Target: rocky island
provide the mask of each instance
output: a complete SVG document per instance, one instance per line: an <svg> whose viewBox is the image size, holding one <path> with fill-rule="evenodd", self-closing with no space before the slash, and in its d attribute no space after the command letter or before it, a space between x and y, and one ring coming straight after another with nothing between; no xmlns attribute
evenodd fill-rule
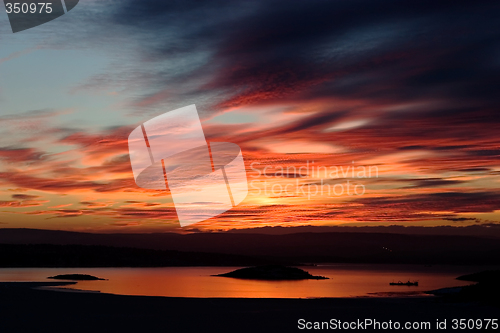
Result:
<svg viewBox="0 0 500 333"><path fill-rule="evenodd" d="M317 280L328 279L327 277L319 276L314 276L307 272L299 268L277 265L268 265L266 266L261 266L244 268L238 269L234 271L222 274L214 275L221 277L229 277L243 279L268 280L294 280L315 279Z"/></svg>
<svg viewBox="0 0 500 333"><path fill-rule="evenodd" d="M91 280L104 280L106 279L99 278L91 275L83 274L64 274L62 275L58 275L50 277L48 277L48 279L67 280L90 281Z"/></svg>

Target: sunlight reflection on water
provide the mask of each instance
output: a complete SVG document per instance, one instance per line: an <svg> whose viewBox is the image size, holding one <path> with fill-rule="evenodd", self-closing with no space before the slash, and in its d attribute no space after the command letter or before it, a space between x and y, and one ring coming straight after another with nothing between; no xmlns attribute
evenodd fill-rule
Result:
<svg viewBox="0 0 500 333"><path fill-rule="evenodd" d="M330 297L405 296L422 295L423 292L440 288L465 285L469 282L454 280L457 276L487 269L490 267L453 266L390 265L335 264L301 267L312 274L329 277L329 280L272 281L245 280L210 276L231 271L241 267L175 267L153 268L0 268L0 281L47 281L48 276L73 273L88 274L107 279L106 281L80 281L76 284L65 288L117 294L180 297L232 297L255 298L307 298ZM419 286L389 286L390 281L406 281L410 280L419 282Z"/></svg>

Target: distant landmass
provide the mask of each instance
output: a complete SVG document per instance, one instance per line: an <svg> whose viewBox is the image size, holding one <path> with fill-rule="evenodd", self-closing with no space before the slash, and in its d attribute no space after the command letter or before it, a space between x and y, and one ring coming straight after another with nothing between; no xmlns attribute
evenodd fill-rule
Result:
<svg viewBox="0 0 500 333"><path fill-rule="evenodd" d="M446 288L432 292L431 293L445 297L454 302L478 302L497 307L500 307L500 287L499 283L500 275L500 270L489 270L457 277L458 280L475 282L475 283L467 286L451 288Z"/></svg>
<svg viewBox="0 0 500 333"><path fill-rule="evenodd" d="M299 268L294 267L290 267L279 265L269 265L267 266L263 266L243 268L232 271L227 273L215 275L221 277L227 277L244 279L265 280L298 280L313 279L317 280L328 279L327 277L319 276L315 276Z"/></svg>
<svg viewBox="0 0 500 333"><path fill-rule="evenodd" d="M415 235L395 233L341 232L311 232L276 234L225 232L179 234L175 233L131 234L99 234L29 229L0 229L0 267L127 267L198 266L250 266L271 264L296 265L307 263L388 263L411 264L493 264L500 264L500 242L495 238L472 236L430 235Z"/></svg>
<svg viewBox="0 0 500 333"><path fill-rule="evenodd" d="M22 245L0 244L0 267L163 267L196 266L227 266L258 265L273 264L273 261L262 258L256 258L238 255L188 252L154 250L133 248L83 245L58 245L38 244Z"/></svg>
<svg viewBox="0 0 500 333"><path fill-rule="evenodd" d="M489 271L484 271L476 273L461 276L457 277L458 280L469 281L473 282L486 283L491 283L498 284L500 281L500 270L487 270Z"/></svg>
<svg viewBox="0 0 500 333"><path fill-rule="evenodd" d="M500 224L492 224L487 224L463 226L437 226L431 227L394 225L382 226L295 226L297 227L269 226L246 229L234 229L225 231L229 233L252 233L274 235L281 235L295 233L329 233L333 232L340 233L384 233L414 235L436 235L459 236L469 236L500 239Z"/></svg>

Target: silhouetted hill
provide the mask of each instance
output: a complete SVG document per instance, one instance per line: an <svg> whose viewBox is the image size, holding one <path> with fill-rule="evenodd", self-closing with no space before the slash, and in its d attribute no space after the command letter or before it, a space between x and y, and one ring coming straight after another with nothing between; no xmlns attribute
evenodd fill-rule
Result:
<svg viewBox="0 0 500 333"><path fill-rule="evenodd" d="M235 229L226 231L232 233L246 233L269 234L279 235L280 234L303 233L329 233L333 232L350 233L387 233L396 234L419 235L433 235L456 236L469 236L500 239L500 224L480 224L482 225L458 226L438 226L432 227L410 226L395 225L383 226L305 226L287 227L277 226L273 227L269 226L249 229Z"/></svg>
<svg viewBox="0 0 500 333"><path fill-rule="evenodd" d="M176 234L172 233L154 234L95 234L59 231L53 231L26 229L0 229L0 243L17 244L90 245L147 249L232 255L251 257L262 262L262 257L277 263L332 262L382 263L465 264L500 264L500 242L496 239L462 236L416 235L369 233L299 233L276 235L225 232L217 233Z"/></svg>
<svg viewBox="0 0 500 333"><path fill-rule="evenodd" d="M273 262L262 258L251 258L243 256L224 254L201 253L170 251L113 247L80 245L26 245L0 244L0 267L154 267L177 266L231 266L265 264Z"/></svg>
<svg viewBox="0 0 500 333"><path fill-rule="evenodd" d="M296 280L313 279L318 280L329 279L326 277L312 275L308 272L296 267L289 267L281 265L264 265L266 266L248 267L239 269L226 273L215 275L221 277L227 277L243 279L266 280Z"/></svg>

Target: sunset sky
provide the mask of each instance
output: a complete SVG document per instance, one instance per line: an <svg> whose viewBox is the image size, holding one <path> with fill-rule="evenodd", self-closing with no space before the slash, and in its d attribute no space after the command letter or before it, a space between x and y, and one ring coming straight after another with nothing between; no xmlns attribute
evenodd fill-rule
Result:
<svg viewBox="0 0 500 333"><path fill-rule="evenodd" d="M168 191L140 189L135 183L128 155L127 137L134 128L157 115L195 103L208 142L233 142L241 147L247 170L249 194L240 205L219 216L188 227L200 229L223 229L268 226L330 225L379 225L458 226L500 223L500 6L498 1L370 1L233 1L81 0L78 6L66 15L41 26L13 34L6 14L0 14L0 227L53 229L98 232L143 232L180 230L172 199Z"/></svg>

